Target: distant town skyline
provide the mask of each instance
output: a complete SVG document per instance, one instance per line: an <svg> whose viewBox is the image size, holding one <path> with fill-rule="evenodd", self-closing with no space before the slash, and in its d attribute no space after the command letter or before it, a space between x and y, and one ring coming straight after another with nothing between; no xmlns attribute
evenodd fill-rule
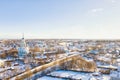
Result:
<svg viewBox="0 0 120 80"><path fill-rule="evenodd" d="M22 33L26 34L25 35L25 38L39 38L54 39L52 38L59 39L68 39L66 38L75 39L120 39L120 0L1 0L0 3L0 39L14 38L17 39L22 37Z"/></svg>

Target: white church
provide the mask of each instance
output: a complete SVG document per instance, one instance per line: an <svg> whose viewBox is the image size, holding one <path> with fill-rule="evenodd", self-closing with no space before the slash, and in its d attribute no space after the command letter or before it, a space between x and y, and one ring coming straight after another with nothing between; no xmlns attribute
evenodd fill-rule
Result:
<svg viewBox="0 0 120 80"><path fill-rule="evenodd" d="M26 43L24 37L24 33L23 36L21 40L20 47L18 49L18 54L19 58L21 58L25 57L25 55L29 53L29 49Z"/></svg>

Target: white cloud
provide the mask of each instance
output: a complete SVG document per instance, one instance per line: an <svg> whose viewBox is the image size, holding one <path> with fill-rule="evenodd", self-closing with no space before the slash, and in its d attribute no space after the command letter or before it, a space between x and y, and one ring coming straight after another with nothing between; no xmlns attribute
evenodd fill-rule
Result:
<svg viewBox="0 0 120 80"><path fill-rule="evenodd" d="M99 12L102 12L103 10L103 8L95 8L97 9L92 9L91 12L95 13Z"/></svg>
<svg viewBox="0 0 120 80"><path fill-rule="evenodd" d="M117 1L115 0L111 0L112 3L115 3Z"/></svg>
<svg viewBox="0 0 120 80"><path fill-rule="evenodd" d="M104 0L110 3L116 3L118 1L116 0Z"/></svg>
<svg viewBox="0 0 120 80"><path fill-rule="evenodd" d="M93 8L95 9L90 9L92 10L88 11L88 15L89 14L93 16L97 16L103 13L104 9L102 8Z"/></svg>

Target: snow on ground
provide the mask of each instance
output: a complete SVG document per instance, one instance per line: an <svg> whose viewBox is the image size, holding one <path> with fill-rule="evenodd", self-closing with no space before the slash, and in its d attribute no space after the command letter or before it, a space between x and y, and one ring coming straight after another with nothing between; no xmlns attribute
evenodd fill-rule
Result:
<svg viewBox="0 0 120 80"><path fill-rule="evenodd" d="M21 73L25 71L25 65L19 65L17 66L13 66L4 68L0 68L0 72L1 70L0 75L0 79L6 78L10 76L13 76L17 74Z"/></svg>
<svg viewBox="0 0 120 80"><path fill-rule="evenodd" d="M76 75L77 73L70 71L66 71L58 70L60 71L55 71L47 75L55 76L64 77L66 78Z"/></svg>
<svg viewBox="0 0 120 80"><path fill-rule="evenodd" d="M48 74L46 75L49 76L55 77L64 78L76 80L81 80L79 79L84 80L97 80L95 79L102 80L110 80L110 76L108 75L96 76L92 76L92 73L82 72L69 71L63 70L57 70L59 71L55 71ZM48 78L49 78L49 77L48 76Z"/></svg>
<svg viewBox="0 0 120 80"><path fill-rule="evenodd" d="M87 75L77 74L73 76L72 75L72 79L74 79L81 80L79 79L85 80L89 80L90 77L87 73Z"/></svg>
<svg viewBox="0 0 120 80"><path fill-rule="evenodd" d="M118 57L117 62L120 63L120 58L119 59Z"/></svg>
<svg viewBox="0 0 120 80"><path fill-rule="evenodd" d="M45 76L43 77L42 77L36 80L66 80L64 79L56 78Z"/></svg>
<svg viewBox="0 0 120 80"><path fill-rule="evenodd" d="M98 65L98 67L111 69L117 69L118 67L117 66L109 65Z"/></svg>
<svg viewBox="0 0 120 80"><path fill-rule="evenodd" d="M58 70L60 71L55 71L47 75L58 77L65 78L77 79L88 80L90 77L89 73L79 72L70 71Z"/></svg>

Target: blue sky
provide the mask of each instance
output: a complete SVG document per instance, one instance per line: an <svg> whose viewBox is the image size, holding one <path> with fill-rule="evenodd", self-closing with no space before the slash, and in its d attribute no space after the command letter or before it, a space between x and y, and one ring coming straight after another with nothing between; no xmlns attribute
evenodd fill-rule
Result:
<svg viewBox="0 0 120 80"><path fill-rule="evenodd" d="M0 0L0 38L21 38L22 34L23 33L24 33L26 38L70 38L89 39L120 39L120 13L120 0Z"/></svg>

